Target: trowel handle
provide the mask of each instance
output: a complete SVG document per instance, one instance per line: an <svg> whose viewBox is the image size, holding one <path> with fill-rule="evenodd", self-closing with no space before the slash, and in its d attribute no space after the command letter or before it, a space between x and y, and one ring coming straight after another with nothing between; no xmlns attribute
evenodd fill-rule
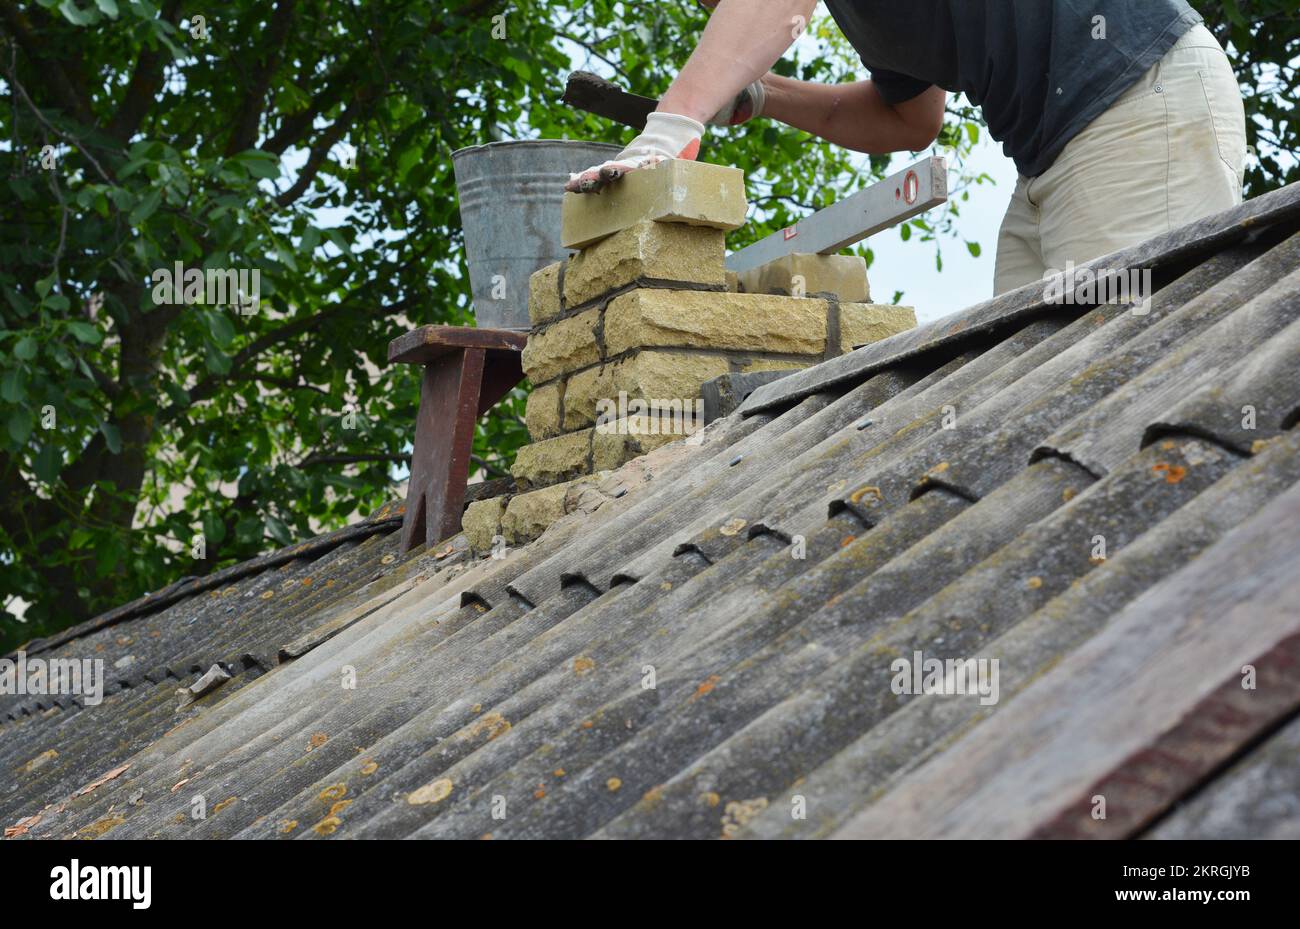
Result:
<svg viewBox="0 0 1300 929"><path fill-rule="evenodd" d="M570 74L561 101L574 108L595 114L639 130L644 128L647 116L656 109L658 104L655 100L626 92L616 85L589 72L575 71Z"/></svg>

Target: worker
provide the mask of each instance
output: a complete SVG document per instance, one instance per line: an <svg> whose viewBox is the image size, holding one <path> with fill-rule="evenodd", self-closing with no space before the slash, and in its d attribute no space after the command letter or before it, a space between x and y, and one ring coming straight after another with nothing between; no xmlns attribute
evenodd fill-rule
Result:
<svg viewBox="0 0 1300 929"><path fill-rule="evenodd" d="M639 134L615 159L573 175L565 189L594 193L628 173L670 158L696 159L706 123L736 125L761 114L853 150L874 154L921 150L938 138L949 92L962 93L981 109L990 133L1015 163L1019 177L999 233L994 293L1002 293L1139 242L1241 202L1246 141L1241 93L1225 52L1186 0L825 0L829 11L870 72L870 80L822 86L773 74L769 70L800 34L817 0L698 0L713 11L698 45Z"/></svg>

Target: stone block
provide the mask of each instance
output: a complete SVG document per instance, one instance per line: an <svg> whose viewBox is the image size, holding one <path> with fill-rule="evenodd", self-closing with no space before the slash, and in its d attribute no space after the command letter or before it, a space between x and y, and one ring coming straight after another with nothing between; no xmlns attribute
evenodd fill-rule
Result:
<svg viewBox="0 0 1300 929"><path fill-rule="evenodd" d="M533 389L527 398L525 412L525 421L531 438L535 441L551 438L559 435L564 431L561 424L563 389L563 381L557 380Z"/></svg>
<svg viewBox="0 0 1300 929"><path fill-rule="evenodd" d="M477 553L483 553L492 549L494 537L501 535L502 519L507 507L502 497L472 502L466 507L462 521L462 530L471 549Z"/></svg>
<svg viewBox="0 0 1300 929"><path fill-rule="evenodd" d="M737 365L738 372L744 374L772 372L788 372L809 367L822 361L822 357L810 358L806 361L799 361L775 358L760 357L750 357Z"/></svg>
<svg viewBox="0 0 1300 929"><path fill-rule="evenodd" d="M605 311L604 340L609 357L639 347L686 347L748 351L781 354L825 355L828 303L822 300L751 294L714 293L639 289L613 299Z"/></svg>
<svg viewBox="0 0 1300 929"><path fill-rule="evenodd" d="M561 241L565 248L583 248L643 221L674 222L726 230L738 228L744 223L747 206L743 172L735 168L673 158L652 168L633 171L598 194L565 193L562 206Z"/></svg>
<svg viewBox="0 0 1300 929"><path fill-rule="evenodd" d="M726 373L732 368L728 356L690 352L652 351L639 352L614 362L571 375L564 395L565 427L571 430L596 423L599 401L609 401L611 405L618 405L620 392L629 400L692 401L700 397L700 387L705 381Z"/></svg>
<svg viewBox="0 0 1300 929"><path fill-rule="evenodd" d="M638 223L584 249L570 259L564 278L564 301L567 306L575 307L609 293L640 279L648 279L723 288L726 280L723 263L725 256L724 233L719 229L646 221Z"/></svg>
<svg viewBox="0 0 1300 929"><path fill-rule="evenodd" d="M580 371L570 376L567 382L563 403L564 421L567 429L572 430L592 426L596 419L597 401L604 398L618 397L614 379L615 365L605 364Z"/></svg>
<svg viewBox="0 0 1300 929"><path fill-rule="evenodd" d="M706 381L730 370L731 360L723 354L645 350L615 364L613 380L615 392L609 396L615 400L619 391L625 392L630 398L657 399L666 401L695 399L700 397L700 386Z"/></svg>
<svg viewBox="0 0 1300 929"><path fill-rule="evenodd" d="M528 304L530 324L535 327L559 316L562 311L562 305L560 283L560 272L564 262L555 262L533 273L529 279L529 299Z"/></svg>
<svg viewBox="0 0 1300 929"><path fill-rule="evenodd" d="M554 522L578 507L578 498L581 491L603 481L609 475L603 472L564 483L518 495L511 499L502 519L501 533L508 544L517 545L525 544L539 537Z"/></svg>
<svg viewBox="0 0 1300 929"><path fill-rule="evenodd" d="M540 385L562 375L591 365L602 359L597 334L601 318L601 310L593 309L575 316L560 320L530 334L522 354L521 364L526 375L534 385Z"/></svg>
<svg viewBox="0 0 1300 929"><path fill-rule="evenodd" d="M524 544L537 538L554 522L564 515L564 501L568 485L562 484L518 495L511 499L503 517L502 533L507 543L514 545Z"/></svg>
<svg viewBox="0 0 1300 929"><path fill-rule="evenodd" d="M573 479L589 472L591 433L590 429L559 436L530 444L519 449L510 473L524 489L547 486Z"/></svg>
<svg viewBox="0 0 1300 929"><path fill-rule="evenodd" d="M871 343L914 328L917 324L915 310L910 307L887 305L841 303L840 308L840 332L841 352L846 353L856 347Z"/></svg>
<svg viewBox="0 0 1300 929"><path fill-rule="evenodd" d="M844 302L866 303L870 301L867 271L865 259L855 256L806 254L791 254L738 274L741 292L795 296L829 294Z"/></svg>
<svg viewBox="0 0 1300 929"><path fill-rule="evenodd" d="M702 405L697 419L693 411L687 416L656 416L634 415L594 428L592 439L592 460L594 469L613 470L627 462L674 441L681 440L704 426Z"/></svg>

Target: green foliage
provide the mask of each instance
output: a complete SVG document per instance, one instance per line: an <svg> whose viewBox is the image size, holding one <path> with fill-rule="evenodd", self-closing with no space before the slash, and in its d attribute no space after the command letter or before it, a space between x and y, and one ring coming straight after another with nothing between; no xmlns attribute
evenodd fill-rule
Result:
<svg viewBox="0 0 1300 929"><path fill-rule="evenodd" d="M495 3L464 2L457 13L423 3L234 2L203 8L204 21L191 20L189 3L67 1L14 4L0 16L0 74L6 94L0 120L0 595L9 611L25 601L27 623L4 622L0 648L56 629L132 597L355 519L390 499L408 451L418 397L418 371L386 364L386 344L414 324L471 322L449 151L490 138L483 112L512 128L568 64L545 22L512 21L504 40L490 37ZM228 306L154 305L151 272L179 262L189 269L244 268L261 272L260 307L250 316ZM519 420L503 414L484 433L519 442ZM530 85L504 76L503 60L528 61L536 72Z"/></svg>
<svg viewBox="0 0 1300 929"><path fill-rule="evenodd" d="M1251 197L1300 180L1300 122L1295 119L1294 106L1300 95L1300 7L1295 0L1190 0L1228 53L1242 88L1247 118L1247 141L1253 153L1247 164L1245 195Z"/></svg>
<svg viewBox="0 0 1300 929"><path fill-rule="evenodd" d="M626 139L631 133L557 103L570 67L593 69L642 94L660 95L684 61L707 15L694 4L586 0L516 5L488 1L340 3L317 0L234 0L200 9L179 0L0 0L0 383L0 650L189 575L197 575L356 519L390 499L404 471L418 400L417 370L385 364L387 342L416 324L472 322L450 153L459 147L506 138ZM756 209L735 247L775 229L880 177L889 160L854 155L760 119L735 130L712 133L704 158L745 167ZM152 273L180 262L187 268L257 270L261 280L258 311L154 302ZM954 235L965 186L986 181L964 171L964 159L981 136L978 116L959 99L938 142L958 169L952 206L905 226L905 234L937 245ZM856 57L823 14L780 73L823 82L858 78ZM481 424L474 453L486 475L500 474L524 439L521 388ZM1282 0L1223 1L1221 25L1238 41L1237 15L1294 37ZM1294 150L1294 130L1267 94L1255 100L1260 145ZM1295 45L1245 32L1239 40L1260 67L1295 58ZM1276 183L1279 163L1263 161L1251 184Z"/></svg>

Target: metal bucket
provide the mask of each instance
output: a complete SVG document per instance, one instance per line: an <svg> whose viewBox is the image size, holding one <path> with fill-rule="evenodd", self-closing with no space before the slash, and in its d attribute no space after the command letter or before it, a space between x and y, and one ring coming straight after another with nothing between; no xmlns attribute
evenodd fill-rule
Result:
<svg viewBox="0 0 1300 929"><path fill-rule="evenodd" d="M533 272L568 255L560 245L562 189L570 174L612 158L621 148L616 145L578 141L535 140L492 143L460 149L452 154L476 320L478 327L528 330L528 279Z"/></svg>

